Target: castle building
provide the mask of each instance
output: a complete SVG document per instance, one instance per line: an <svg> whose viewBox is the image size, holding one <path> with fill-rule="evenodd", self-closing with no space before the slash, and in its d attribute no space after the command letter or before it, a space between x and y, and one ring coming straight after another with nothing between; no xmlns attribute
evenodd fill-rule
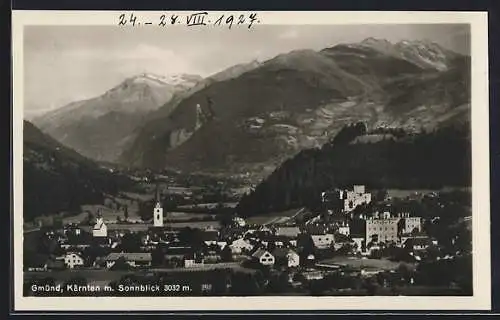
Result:
<svg viewBox="0 0 500 320"><path fill-rule="evenodd" d="M371 201L371 193L367 193L364 185L354 185L353 190L349 190L345 192L340 193L340 199L343 200L343 208L345 212L349 212L353 210L358 206L364 204L369 204Z"/></svg>
<svg viewBox="0 0 500 320"><path fill-rule="evenodd" d="M390 218L383 217L381 218L370 219L366 220L366 244L374 240L377 242L385 242L383 243L392 242L398 242L398 229L400 218Z"/></svg>
<svg viewBox="0 0 500 320"><path fill-rule="evenodd" d="M376 212L373 218L366 220L366 242L368 243L374 239L374 235L378 242L398 242L401 235L404 234L410 234L413 230L421 231L421 217L410 217L410 213L401 213L393 217L388 211L381 214Z"/></svg>

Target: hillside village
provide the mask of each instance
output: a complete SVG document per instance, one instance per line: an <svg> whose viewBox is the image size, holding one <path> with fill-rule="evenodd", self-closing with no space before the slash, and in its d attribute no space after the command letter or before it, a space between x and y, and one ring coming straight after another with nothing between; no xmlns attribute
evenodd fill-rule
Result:
<svg viewBox="0 0 500 320"><path fill-rule="evenodd" d="M467 284L458 283L451 273L436 283L434 276L421 268L434 268L434 273L442 272L442 266L452 265L470 257L470 239L460 231L452 238L438 239L440 217L421 217L406 211L399 211L390 206L392 199L386 194L373 194L364 185L355 185L348 189L327 190L321 193L322 208L314 212L306 208L299 208L287 219L279 219L266 223L254 223L252 218L245 219L235 214L218 226L197 227L195 222L191 227L176 228L168 222L169 211L163 208L162 196L157 187L151 220L117 221L104 219L100 213L91 221L42 228L35 232L41 236L36 241L40 248L37 255L25 255L26 286L28 291L35 285L63 283L78 286L80 294L107 286L114 288L119 284L131 286L169 279L188 282L189 291L199 294L250 294L279 292L285 294L341 294L345 292L364 294L412 294L413 290L419 294L430 288L452 294L469 294ZM430 200L439 198L438 192L419 196ZM470 223L470 218L466 217L462 223ZM135 294L149 295L148 291ZM38 291L31 294L48 294Z"/></svg>

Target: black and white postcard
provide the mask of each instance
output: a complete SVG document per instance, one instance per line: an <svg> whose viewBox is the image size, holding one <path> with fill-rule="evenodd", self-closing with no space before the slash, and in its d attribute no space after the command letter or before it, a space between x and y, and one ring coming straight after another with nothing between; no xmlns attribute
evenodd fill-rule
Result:
<svg viewBox="0 0 500 320"><path fill-rule="evenodd" d="M486 310L490 308L490 248L487 13L477 12L300 12L13 11L12 17L13 47L13 106L15 310L75 311L102 310L162 311L191 310Z"/></svg>

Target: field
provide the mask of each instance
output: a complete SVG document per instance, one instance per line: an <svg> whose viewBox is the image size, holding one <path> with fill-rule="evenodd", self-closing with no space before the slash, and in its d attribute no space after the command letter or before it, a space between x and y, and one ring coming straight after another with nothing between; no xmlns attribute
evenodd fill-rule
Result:
<svg viewBox="0 0 500 320"><path fill-rule="evenodd" d="M432 193L433 192L437 192L440 190L431 190L427 189L413 190L392 189L391 189L387 189L387 195L392 198L404 198L408 197L419 196Z"/></svg>
<svg viewBox="0 0 500 320"><path fill-rule="evenodd" d="M401 262L396 262L385 259L365 259L354 257L335 257L335 258L324 260L320 262L321 264L340 265L351 267L357 269L369 269L373 270L377 269L388 270L393 270L398 268ZM405 264L410 267L414 268L414 265L410 264Z"/></svg>
<svg viewBox="0 0 500 320"><path fill-rule="evenodd" d="M218 205L218 203L200 203L202 204L190 205L184 205L178 206L178 209L182 210L183 209L213 209L217 207ZM222 204L225 206L223 207L234 208L236 207L238 203L236 202L227 202Z"/></svg>
<svg viewBox="0 0 500 320"><path fill-rule="evenodd" d="M289 222L294 218L306 211L302 209L292 209L286 211L268 214L264 216L256 216L247 218L246 220L248 224L266 225L273 224L281 224Z"/></svg>
<svg viewBox="0 0 500 320"><path fill-rule="evenodd" d="M167 211L166 216L167 221L177 221L182 222L182 221L186 222L186 220L193 219L199 219L197 220L203 219L214 218L214 215L201 213L178 212L168 212Z"/></svg>
<svg viewBox="0 0 500 320"><path fill-rule="evenodd" d="M411 189L407 190L399 189L388 189L387 192L389 197L396 198L402 198L420 196L436 192L448 192L456 190L465 191L470 191L470 188L445 187L441 189L432 190L430 189Z"/></svg>
<svg viewBox="0 0 500 320"><path fill-rule="evenodd" d="M182 222L166 223L166 226L174 228L183 228L187 227L194 228L198 228L202 229L209 228L220 228L220 225L221 226L219 221L194 221L192 222Z"/></svg>
<svg viewBox="0 0 500 320"><path fill-rule="evenodd" d="M164 223L164 227L170 227L175 229L179 229L187 227L194 228L198 228L203 229L212 227L215 228L220 228L220 221L191 221L189 222L168 222ZM127 230L133 232L137 232L146 231L153 226L152 224L142 223L133 223L127 224L119 223L108 223L107 226L108 231L115 230ZM88 232L91 232L92 226L82 226L82 229Z"/></svg>

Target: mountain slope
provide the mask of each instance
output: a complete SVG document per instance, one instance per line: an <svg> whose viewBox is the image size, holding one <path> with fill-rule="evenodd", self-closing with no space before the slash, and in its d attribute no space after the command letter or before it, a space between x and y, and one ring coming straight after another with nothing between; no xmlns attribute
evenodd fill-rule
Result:
<svg viewBox="0 0 500 320"><path fill-rule="evenodd" d="M100 167L92 161L82 156L75 151L63 146L52 138L42 132L28 121L24 121L23 138L24 142L23 161L23 197L24 201L23 210L25 220L29 221L36 217L41 215L58 213L62 211L77 213L80 205L91 203L102 203L104 193L115 193L118 189L129 187L131 182L125 177L114 174L107 170Z"/></svg>
<svg viewBox="0 0 500 320"><path fill-rule="evenodd" d="M144 123L147 114L157 109L172 98L176 92L187 90L197 83L201 78L197 76L181 75L165 77L149 74L142 74L128 79L100 96L92 99L73 103L37 118L32 121L44 132L52 136L62 143L72 148L86 156L99 161L115 161L122 149L133 137L135 129Z"/></svg>
<svg viewBox="0 0 500 320"><path fill-rule="evenodd" d="M123 152L120 158L121 162L132 163L137 163L137 154L141 154L147 152L142 148L145 146L146 150L151 147L156 148L156 146L150 146L150 139L156 139L156 136L164 134L166 119L171 119L170 114L183 100L187 99L212 84L223 81L228 81L256 68L261 64L257 61L253 61L245 64L238 64L219 72L200 81L188 90L177 92L169 101L156 111L149 114L144 126L136 130L137 136L133 142L128 148L124 148ZM172 145L182 144L190 135L183 130L172 133L168 140L167 149ZM178 112L182 114L183 110Z"/></svg>
<svg viewBox="0 0 500 320"><path fill-rule="evenodd" d="M468 119L470 94L469 86L470 68L466 58L442 48L435 44L421 41L394 43L368 39L360 44L342 44L319 51L301 50L279 55L234 78L209 84L184 98L168 116L159 117L153 121L148 122L135 141L123 154L121 159L125 164L156 168L172 167L180 170L236 173L255 172L264 176L278 164L303 149L319 146L326 142L346 124L357 121L364 121L371 128L390 126L415 130L425 127L433 128L445 122ZM211 121L201 123L197 115L197 104L202 109L212 108L215 116Z"/></svg>

